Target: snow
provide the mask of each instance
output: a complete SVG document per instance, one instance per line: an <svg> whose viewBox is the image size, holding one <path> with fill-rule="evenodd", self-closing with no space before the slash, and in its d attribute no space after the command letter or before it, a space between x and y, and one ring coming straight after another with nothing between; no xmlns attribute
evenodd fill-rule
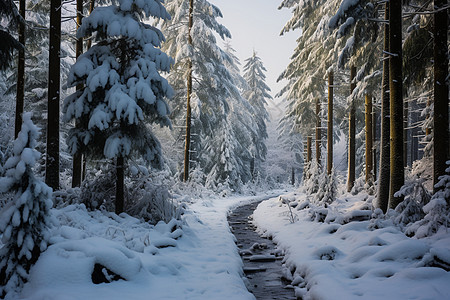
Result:
<svg viewBox="0 0 450 300"><path fill-rule="evenodd" d="M397 299L444 299L450 295L450 272L431 265L434 256L448 263L450 256L450 234L448 233L426 239L409 238L396 227L392 226L376 229L370 229L370 220L348 222L347 218L335 216L341 214L348 215L352 210L361 212L365 210L355 210L367 197L367 193L356 196L343 195L327 208L327 218L335 221L321 222L311 221L311 216L317 208L301 205L294 212L298 221L291 223L288 207L277 198L262 202L254 213L254 221L261 233L272 238L286 254L285 262L287 269L292 271L291 276L295 278L293 284L297 295L309 299L378 299L382 298ZM299 203L307 202L305 194L297 192L292 194L283 195L283 199L290 198Z"/></svg>
<svg viewBox="0 0 450 300"><path fill-rule="evenodd" d="M281 192L277 191L270 194L255 196L235 196L228 198L201 199L189 204L182 221L173 220L168 223L161 222L154 226L122 213L120 216L104 211L87 211L84 205L70 205L61 209L51 209L55 224L51 230L51 244L30 271L29 282L25 285L21 295L22 299L34 300L71 299L243 299L255 299L247 290L243 280L242 262L227 222L227 214L233 207L250 202L269 198ZM124 279L109 283L93 284L91 280L91 273L96 263L100 264Z"/></svg>

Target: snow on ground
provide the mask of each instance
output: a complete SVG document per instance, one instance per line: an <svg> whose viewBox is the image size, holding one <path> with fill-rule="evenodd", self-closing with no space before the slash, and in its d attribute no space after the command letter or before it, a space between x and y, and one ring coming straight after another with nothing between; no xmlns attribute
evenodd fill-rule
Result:
<svg viewBox="0 0 450 300"><path fill-rule="evenodd" d="M450 273L441 268L431 267L434 256L440 256L443 261L450 262L450 232L423 239L408 238L397 228L391 225L377 226L369 220L371 213L366 202L367 194L361 194L357 196L345 195L326 208L313 208L313 205L307 205L306 195L299 192L262 202L254 213L254 221L261 233L271 237L285 253L286 277L291 279L297 295L308 299L450 299ZM296 205L290 214L286 201Z"/></svg>
<svg viewBox="0 0 450 300"><path fill-rule="evenodd" d="M181 222L173 220L168 224L160 222L155 226L140 221L125 214L118 216L112 213L99 211L88 212L83 205L71 205L65 208L52 210L53 219L55 226L52 230L52 244L41 256L30 272L30 277L22 292L21 299L34 300L115 299L130 299L255 299L247 290L242 279L242 262L227 222L227 213L234 207L254 201L266 199L279 195L283 191L257 196L246 196L200 200L189 204ZM107 283L93 284L91 275L96 263L107 268L102 271L105 278L111 278L115 274L124 279Z"/></svg>

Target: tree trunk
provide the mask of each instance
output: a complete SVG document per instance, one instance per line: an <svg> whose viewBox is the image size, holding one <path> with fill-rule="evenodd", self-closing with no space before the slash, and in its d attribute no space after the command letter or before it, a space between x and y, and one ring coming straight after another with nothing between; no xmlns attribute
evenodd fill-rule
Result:
<svg viewBox="0 0 450 300"><path fill-rule="evenodd" d="M353 187L355 179L356 152L355 148L356 142L355 144L356 138L356 129L355 108L355 104L353 100L350 105L349 120L349 131L348 166L348 174L347 187L347 191L350 192ZM350 71L351 69L350 76L350 94L352 93L356 86L354 79L356 75L356 67L351 65Z"/></svg>
<svg viewBox="0 0 450 300"><path fill-rule="evenodd" d="M315 136L316 140L315 142L316 148L316 158L318 165L320 165L321 157L321 125L320 106L320 101L318 97L316 100L316 132Z"/></svg>
<svg viewBox="0 0 450 300"><path fill-rule="evenodd" d="M17 138L22 126L22 116L24 108L24 99L25 81L25 23L20 22L19 24L18 33L19 41L24 47L23 49L19 49L18 56L18 65L16 97L16 102L15 125L15 139ZM19 0L19 12L25 22L25 5L26 0Z"/></svg>
<svg viewBox="0 0 450 300"><path fill-rule="evenodd" d="M427 127L426 126L425 132L426 136L430 135L431 133L431 128ZM426 105L428 109L431 104L431 98L428 98ZM430 114L428 113L427 112L426 119L429 119L430 118Z"/></svg>
<svg viewBox="0 0 450 300"><path fill-rule="evenodd" d="M72 187L80 187L82 179L82 175L83 157L79 150L73 155L73 166L72 183ZM83 0L77 0L76 7L77 5L77 31L81 24L83 16ZM83 52L83 38L79 38L76 42L76 60ZM83 86L78 84L76 87L77 91L82 90Z"/></svg>
<svg viewBox="0 0 450 300"><path fill-rule="evenodd" d="M403 199L403 197L395 197L394 195L404 185L404 166L403 143L403 106L402 63L402 1L389 1L389 49L390 57L389 61L390 81L390 135L391 139L390 158L391 162L390 169L390 187L389 208L394 209Z"/></svg>
<svg viewBox="0 0 450 300"><path fill-rule="evenodd" d="M373 147L372 124L372 99L371 95L365 95L365 129L366 147L365 151L366 161L366 166L365 179L366 183L370 182L373 178L372 167L373 167L372 154Z"/></svg>
<svg viewBox="0 0 450 300"><path fill-rule="evenodd" d="M440 176L445 175L446 162L449 158L449 135L448 128L449 124L448 113L449 101L448 92L448 86L445 81L448 75L448 50L447 41L448 19L447 9L444 10L438 11L434 14L434 80L434 136L433 169L433 181L434 193L439 189L434 186L438 183ZM446 6L448 2L447 0L434 0L434 9L437 10Z"/></svg>
<svg viewBox="0 0 450 300"><path fill-rule="evenodd" d="M61 0L51 0L50 7L50 35L49 40L50 44L49 55L49 69L48 92L47 141L46 166L46 176L45 183L55 190L59 190L59 131L60 99L60 54L61 32Z"/></svg>
<svg viewBox="0 0 450 300"><path fill-rule="evenodd" d="M94 8L95 4L95 0L91 0L89 10L89 14L91 14ZM88 39L87 44L87 49L90 49L92 45L92 35L91 38Z"/></svg>
<svg viewBox="0 0 450 300"><path fill-rule="evenodd" d="M291 174L291 183L294 187L295 183L295 169L296 168L292 167Z"/></svg>
<svg viewBox="0 0 450 300"><path fill-rule="evenodd" d="M191 107L190 102L192 91L192 61L193 60L189 59L188 66L187 91L187 102L186 125L185 149L184 158L184 182L188 181L189 177L190 150L191 126ZM191 32L193 24L193 9L194 7L193 0L190 0L189 13L188 36L188 43L192 48L192 41Z"/></svg>
<svg viewBox="0 0 450 300"><path fill-rule="evenodd" d="M331 176L333 164L333 72L331 71L328 75L328 106L327 139L327 174Z"/></svg>
<svg viewBox="0 0 450 300"><path fill-rule="evenodd" d="M255 159L253 156L250 161L250 171L252 178L253 181L255 178Z"/></svg>
<svg viewBox="0 0 450 300"><path fill-rule="evenodd" d="M307 157L306 161L308 164L311 160L312 152L311 154L312 150L311 152L312 137L310 136L308 136L307 139Z"/></svg>
<svg viewBox="0 0 450 300"><path fill-rule="evenodd" d="M389 199L390 171L390 109L389 80L389 62L387 53L389 50L389 24L385 22L384 29L384 50L383 71L381 95L381 121L380 144L380 150L379 173L377 199L377 208L382 209L383 213L387 211ZM385 20L389 20L389 3L385 2Z"/></svg>
<svg viewBox="0 0 450 300"><path fill-rule="evenodd" d="M372 108L372 142L373 140L372 149L372 164L373 180L376 181L377 177L377 149L376 145L377 137L377 115L375 105L373 105Z"/></svg>
<svg viewBox="0 0 450 300"><path fill-rule="evenodd" d="M118 214L122 213L124 210L124 159L122 156L118 156L116 162L116 188L115 209L115 213Z"/></svg>
<svg viewBox="0 0 450 300"><path fill-rule="evenodd" d="M404 104L404 126L403 124L404 132L404 137L403 135L404 140L403 145L404 163L404 167L405 169L408 165L408 152L409 132L408 128L409 110L409 105L408 101L405 101Z"/></svg>

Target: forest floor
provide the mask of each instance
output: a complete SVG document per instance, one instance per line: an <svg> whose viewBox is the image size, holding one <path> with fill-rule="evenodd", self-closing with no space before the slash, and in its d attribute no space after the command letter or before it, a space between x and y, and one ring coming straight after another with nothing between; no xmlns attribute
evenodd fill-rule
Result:
<svg viewBox="0 0 450 300"><path fill-rule="evenodd" d="M71 205L62 209L53 209L52 245L43 253L31 271L30 277L21 294L19 299L39 300L114 299L255 299L247 289L243 279L243 264L227 221L227 214L238 206L267 199L260 204L254 213L254 222L260 233L271 237L285 255L283 276L289 280L297 296L307 299L446 299L450 294L450 273L448 269L450 258L450 232L441 232L430 238L419 239L409 238L387 220L376 224L371 219L371 211L367 209L371 197L366 194L356 196L344 195L327 208L312 206L303 193L278 190L255 196L218 197L214 199L201 199L188 203L181 221L162 222L154 226L123 214L119 216L105 211L88 212L83 205Z"/></svg>

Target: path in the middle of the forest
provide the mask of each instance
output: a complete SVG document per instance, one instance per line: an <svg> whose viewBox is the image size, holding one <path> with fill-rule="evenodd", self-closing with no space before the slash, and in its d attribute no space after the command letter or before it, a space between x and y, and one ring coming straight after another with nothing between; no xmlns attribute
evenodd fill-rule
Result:
<svg viewBox="0 0 450 300"><path fill-rule="evenodd" d="M283 257L282 252L277 248L275 243L268 239L262 237L255 231L255 227L252 223L252 215L260 201L238 207L229 214L228 221L233 233L236 237L239 250L244 263L244 272L248 280L247 287L254 295L258 299L296 299L293 288L289 288L289 282L283 279L282 272L282 261Z"/></svg>

